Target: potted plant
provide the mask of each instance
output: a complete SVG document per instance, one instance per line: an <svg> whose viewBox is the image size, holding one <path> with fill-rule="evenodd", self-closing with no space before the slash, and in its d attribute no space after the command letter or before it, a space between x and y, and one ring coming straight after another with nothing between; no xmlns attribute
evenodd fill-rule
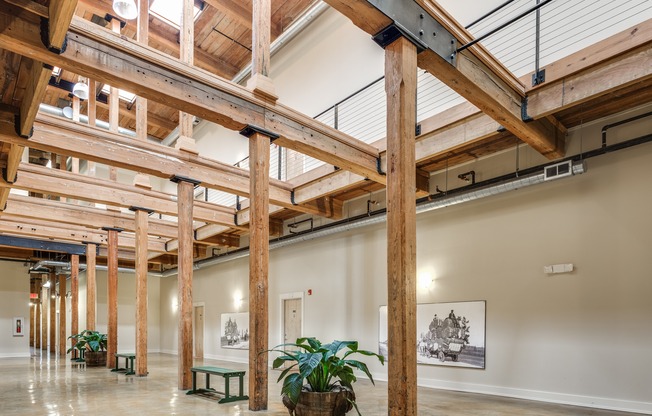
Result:
<svg viewBox="0 0 652 416"><path fill-rule="evenodd" d="M334 341L328 344L323 344L315 338L298 338L296 342L278 345L270 350L282 354L273 361L273 368L278 369L287 363L291 365L283 370L277 381L283 380L282 395L282 400L292 416L316 416L327 415L340 416L355 408L359 415L352 384L357 380L353 370L357 369L361 371L375 384L366 364L349 357L354 354L375 357L384 365L384 357L369 351L358 349L358 341ZM342 350L346 351L338 357L338 353Z"/></svg>
<svg viewBox="0 0 652 416"><path fill-rule="evenodd" d="M80 334L72 335L68 338L74 340L76 344L67 350L68 354L75 349L79 350L80 352L84 351L84 360L87 366L105 366L107 357L106 347L107 345L107 334L102 334L98 331L88 330L83 330Z"/></svg>

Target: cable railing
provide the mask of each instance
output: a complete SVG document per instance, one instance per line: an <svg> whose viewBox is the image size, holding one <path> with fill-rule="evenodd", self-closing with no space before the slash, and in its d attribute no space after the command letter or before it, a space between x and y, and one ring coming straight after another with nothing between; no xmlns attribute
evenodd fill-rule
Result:
<svg viewBox="0 0 652 416"><path fill-rule="evenodd" d="M652 0L507 0L491 12L466 27L477 38L482 38L480 43L512 72L518 77L537 72L542 67L628 28L652 18ZM367 143L373 143L386 137L386 97L384 89L384 77L381 77L318 114L314 119ZM421 121L465 101L462 97L426 71L419 69L417 83L417 121ZM292 150L281 148L272 143L270 166L270 177L284 180L288 180L323 165L322 161ZM229 206L236 206L237 198L229 193L212 190L199 192L205 200ZM247 157L235 165L244 169L249 169ZM537 77L536 82L546 82Z"/></svg>

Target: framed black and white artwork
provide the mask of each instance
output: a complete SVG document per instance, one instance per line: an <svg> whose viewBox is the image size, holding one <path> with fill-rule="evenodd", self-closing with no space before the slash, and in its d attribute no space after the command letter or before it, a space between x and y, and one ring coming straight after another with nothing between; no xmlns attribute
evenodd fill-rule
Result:
<svg viewBox="0 0 652 416"><path fill-rule="evenodd" d="M463 301L457 302L417 304L417 363L428 365L439 365L483 369L485 368L486 312L486 301ZM381 306L379 320L379 353L388 359L387 336L387 306Z"/></svg>
<svg viewBox="0 0 652 416"><path fill-rule="evenodd" d="M249 349L249 312L244 312L242 313L231 313L221 314L221 326L220 331L221 347L231 349Z"/></svg>

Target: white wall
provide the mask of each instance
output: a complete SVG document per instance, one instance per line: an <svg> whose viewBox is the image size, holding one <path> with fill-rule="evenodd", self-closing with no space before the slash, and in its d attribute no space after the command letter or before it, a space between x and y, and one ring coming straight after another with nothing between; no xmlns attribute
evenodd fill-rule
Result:
<svg viewBox="0 0 652 416"><path fill-rule="evenodd" d="M0 310L0 358L5 357L29 357L30 305L29 307L30 280L25 267L20 262L14 262L2 261L0 264L2 271L2 276L0 279L0 304L2 307ZM13 317L23 317L23 336L13 336Z"/></svg>
<svg viewBox="0 0 652 416"><path fill-rule="evenodd" d="M280 102L310 116L314 116L383 75L384 67L384 51L374 43L369 35L351 24L349 20L334 10L328 9L294 40L272 57L270 76L274 82L275 88Z"/></svg>

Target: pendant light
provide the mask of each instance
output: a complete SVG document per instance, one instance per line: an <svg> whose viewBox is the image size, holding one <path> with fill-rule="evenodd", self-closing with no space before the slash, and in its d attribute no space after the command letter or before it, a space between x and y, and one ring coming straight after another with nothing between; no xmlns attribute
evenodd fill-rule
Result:
<svg viewBox="0 0 652 416"><path fill-rule="evenodd" d="M113 9L118 16L124 19L129 20L133 20L138 16L138 12L136 4L134 0L113 0Z"/></svg>
<svg viewBox="0 0 652 416"><path fill-rule="evenodd" d="M89 97L89 89L88 85L83 82L79 82L74 85L73 90L73 92L72 90L73 95L83 100L87 100Z"/></svg>

